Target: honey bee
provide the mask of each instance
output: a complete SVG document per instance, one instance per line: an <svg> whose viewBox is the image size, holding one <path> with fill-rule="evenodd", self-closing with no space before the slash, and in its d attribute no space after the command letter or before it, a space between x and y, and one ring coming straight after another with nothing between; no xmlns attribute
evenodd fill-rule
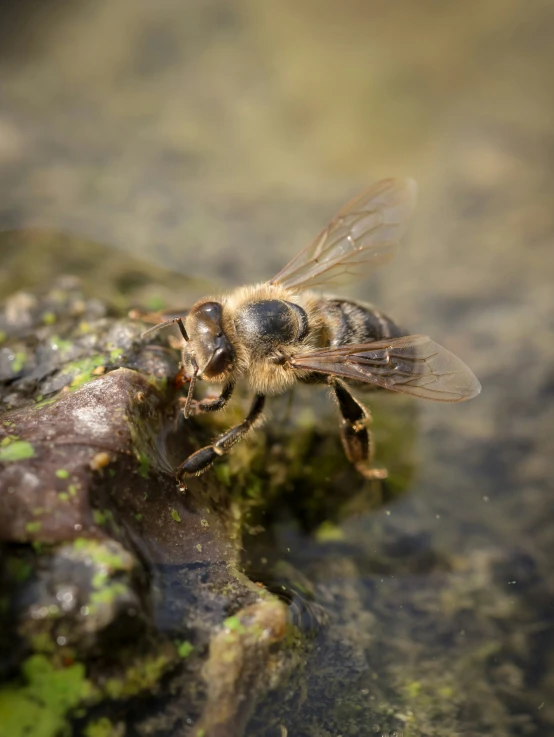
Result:
<svg viewBox="0 0 554 737"><path fill-rule="evenodd" d="M222 297L199 300L184 318L172 318L149 329L144 336L176 322L183 338L182 367L190 382L183 410L184 416L222 410L232 395L238 379L245 379L256 396L245 419L187 458L175 471L182 484L185 478L205 472L217 458L224 455L253 428L261 416L266 396L283 393L299 382L329 385L340 411L340 436L348 460L368 479L386 478L386 469L372 467L373 447L368 426L371 420L370 412L350 391L383 388L431 400L455 402L475 397L482 388L473 373L461 360L425 335L406 335L391 318L367 303L314 292L313 287L324 287L361 276L391 259L414 209L417 187L412 179L386 179L373 184L343 208L311 244L299 253L270 281L252 286L244 286ZM222 385L220 396L194 401L195 382L200 379Z"/></svg>

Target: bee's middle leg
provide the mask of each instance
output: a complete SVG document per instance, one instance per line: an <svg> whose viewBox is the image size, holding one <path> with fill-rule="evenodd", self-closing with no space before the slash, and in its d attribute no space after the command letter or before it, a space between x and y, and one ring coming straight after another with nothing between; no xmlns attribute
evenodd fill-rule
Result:
<svg viewBox="0 0 554 737"><path fill-rule="evenodd" d="M252 427L261 414L265 400L265 395L257 394L246 418L241 423L230 429L218 438L213 444L200 449L188 457L177 469L177 475L179 479L183 479L188 476L198 475L207 470L214 460L228 452L232 446L241 440Z"/></svg>
<svg viewBox="0 0 554 737"><path fill-rule="evenodd" d="M371 416L368 410L352 396L343 383L335 379L330 379L329 383L334 390L342 417L340 429L341 439L347 458L366 479L385 479L388 474L386 469L370 467L373 457L373 446L371 434L367 426L371 420Z"/></svg>

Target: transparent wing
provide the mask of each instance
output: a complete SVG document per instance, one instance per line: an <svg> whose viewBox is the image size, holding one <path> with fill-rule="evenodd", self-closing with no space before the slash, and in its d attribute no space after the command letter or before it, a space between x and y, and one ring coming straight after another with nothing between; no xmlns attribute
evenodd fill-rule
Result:
<svg viewBox="0 0 554 737"><path fill-rule="evenodd" d="M481 385L470 369L456 356L433 341L428 336L412 335L399 338L364 344L347 345L334 349L316 351L290 359L292 367L336 376L365 383L431 400L455 402L472 398L481 392Z"/></svg>
<svg viewBox="0 0 554 737"><path fill-rule="evenodd" d="M416 182L411 179L384 179L372 185L344 207L314 241L287 264L269 283L292 288L300 288L342 283L367 275L371 269L388 262L394 257L396 245L403 234L414 209L417 191Z"/></svg>

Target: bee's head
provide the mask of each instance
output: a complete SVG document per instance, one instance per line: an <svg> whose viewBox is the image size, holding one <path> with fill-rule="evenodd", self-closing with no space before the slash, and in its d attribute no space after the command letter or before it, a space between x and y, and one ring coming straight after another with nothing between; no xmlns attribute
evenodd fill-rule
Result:
<svg viewBox="0 0 554 737"><path fill-rule="evenodd" d="M211 301L202 301L193 306L186 319L186 330L188 337L183 353L183 360L188 373L196 362L198 376L212 382L224 381L231 370L235 359L235 352L223 328L222 319L222 306L219 302Z"/></svg>

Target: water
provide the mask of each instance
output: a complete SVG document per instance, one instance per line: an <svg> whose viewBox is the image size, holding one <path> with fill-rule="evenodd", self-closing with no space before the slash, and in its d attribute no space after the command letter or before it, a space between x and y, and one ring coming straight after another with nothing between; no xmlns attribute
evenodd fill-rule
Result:
<svg viewBox="0 0 554 737"><path fill-rule="evenodd" d="M354 504L339 516L334 540L324 538L316 523L285 504L272 515L271 554L284 558L307 578L331 621L306 676L306 698L288 700L281 723L264 703L255 722L261 730L272 717L295 735L375 734L381 723L407 735L550 735L554 724L552 618L554 423L554 249L552 90L554 4L513 0L462 3L362 2L253 2L101 2L51 6L48 16L29 3L29 14L12 9L0 59L0 230L26 232L1 234L0 288L32 287L62 270L85 274L87 287L121 305L129 301L180 306L206 284L227 285L269 277L320 229L349 197L377 177L409 174L417 179L421 193L417 216L397 262L351 293L369 298L414 332L428 333L470 364L484 386L480 398L460 406L420 405L416 468L406 493L377 509ZM160 267L145 281L135 257ZM60 232L68 245L47 259Z"/></svg>

